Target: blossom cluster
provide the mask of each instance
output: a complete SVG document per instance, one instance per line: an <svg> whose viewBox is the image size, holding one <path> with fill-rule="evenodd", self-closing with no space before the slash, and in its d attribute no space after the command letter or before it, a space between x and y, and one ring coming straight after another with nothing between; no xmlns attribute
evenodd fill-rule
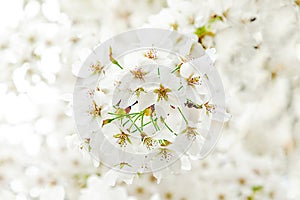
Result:
<svg viewBox="0 0 300 200"><path fill-rule="evenodd" d="M221 82L210 58L213 54L207 54L198 42L175 32L161 29L138 29L121 34L99 45L87 59L79 71L74 93L74 114L80 136L83 140L87 150L100 162L123 171L138 174L156 171L170 165L183 155L187 155L192 158L202 158L210 152L217 140L226 117L224 106L224 94Z"/></svg>

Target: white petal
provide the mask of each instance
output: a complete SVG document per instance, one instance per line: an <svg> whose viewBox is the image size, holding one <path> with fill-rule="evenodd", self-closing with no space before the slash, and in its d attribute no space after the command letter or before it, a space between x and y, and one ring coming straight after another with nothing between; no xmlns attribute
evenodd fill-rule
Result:
<svg viewBox="0 0 300 200"><path fill-rule="evenodd" d="M188 151L189 156L190 154L191 159L198 159L202 158L201 151L202 148L204 143L204 138L201 136L197 136L195 141L192 144Z"/></svg>
<svg viewBox="0 0 300 200"><path fill-rule="evenodd" d="M65 192L63 187L61 186L56 186L52 187L48 187L44 189L41 193L40 198L40 200L54 200L52 199L59 200L63 200L65 196Z"/></svg>
<svg viewBox="0 0 300 200"><path fill-rule="evenodd" d="M107 172L106 173L103 177L103 181L109 185L111 186L115 186L118 178L119 176L118 172L112 169Z"/></svg>
<svg viewBox="0 0 300 200"><path fill-rule="evenodd" d="M153 172L153 176L156 178L157 182L158 185L161 181L163 177L164 173L167 169L162 169L164 170L155 171Z"/></svg>
<svg viewBox="0 0 300 200"><path fill-rule="evenodd" d="M169 170L170 169L172 173L179 174L181 171L181 162L179 158L178 160L173 163L169 166Z"/></svg>
<svg viewBox="0 0 300 200"><path fill-rule="evenodd" d="M146 92L148 93L142 92L139 97L138 100L139 110L143 110L149 107L150 106L156 101L157 95L151 92Z"/></svg>
<svg viewBox="0 0 300 200"><path fill-rule="evenodd" d="M112 122L110 123L109 123L103 126L102 129L103 134L108 138L112 138L113 135L119 133L120 131L120 130L117 125L113 122Z"/></svg>
<svg viewBox="0 0 300 200"><path fill-rule="evenodd" d="M196 73L196 71L193 66L189 63L183 63L181 67L180 68L180 73L182 77L187 78L192 75Z"/></svg>
<svg viewBox="0 0 300 200"><path fill-rule="evenodd" d="M192 108L186 110L188 110L187 120L188 119L190 125L190 122L197 123L199 123L200 119L200 115L201 113L198 109Z"/></svg>
<svg viewBox="0 0 300 200"><path fill-rule="evenodd" d="M130 69L135 67L138 66L138 62L137 62L139 57L141 57L140 52L132 52L132 53L125 55L123 59L124 59L124 66L125 66Z"/></svg>
<svg viewBox="0 0 300 200"><path fill-rule="evenodd" d="M217 57L216 56L216 49L214 48L210 48L212 49L208 49L204 52L206 52L206 55L207 53L209 57L213 62L214 63L215 62Z"/></svg>
<svg viewBox="0 0 300 200"><path fill-rule="evenodd" d="M134 179L135 175L132 174L128 174L122 173L121 178L121 180L125 182L127 184L132 184Z"/></svg>
<svg viewBox="0 0 300 200"><path fill-rule="evenodd" d="M191 170L191 163L189 157L185 155L184 155L180 158L181 162L181 169L183 170L187 170L187 171Z"/></svg>
<svg viewBox="0 0 300 200"><path fill-rule="evenodd" d="M107 95L101 91L95 91L94 94L94 99L97 105L100 106L105 105L103 104L108 104L108 95Z"/></svg>
<svg viewBox="0 0 300 200"><path fill-rule="evenodd" d="M173 142L175 137L165 128L163 129L162 129L152 138L157 139L162 139L167 140L171 142Z"/></svg>

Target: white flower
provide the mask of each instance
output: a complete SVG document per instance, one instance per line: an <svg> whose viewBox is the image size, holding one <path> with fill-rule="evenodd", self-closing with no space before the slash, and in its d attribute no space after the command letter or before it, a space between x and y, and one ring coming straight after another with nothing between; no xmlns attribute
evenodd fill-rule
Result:
<svg viewBox="0 0 300 200"><path fill-rule="evenodd" d="M216 49L214 48L210 48L212 49L208 49L204 52L206 52L206 55L207 53L210 59L211 59L214 64L217 58L216 55Z"/></svg>
<svg viewBox="0 0 300 200"><path fill-rule="evenodd" d="M52 187L48 187L42 190L41 194L40 195L40 199L43 200L49 200L53 199L62 200L65 198L65 192L63 187L61 186L56 186Z"/></svg>
<svg viewBox="0 0 300 200"><path fill-rule="evenodd" d="M91 200L104 199L102 200L118 199L123 200L121 199L128 200L126 199L132 200L136 199L135 198L128 196L127 192L126 192L125 188L119 186L115 187L110 187L107 183L105 179L107 179L104 177L102 178L94 176L90 176L87 183L87 188L81 190L81 193L79 197L80 200L84 200L86 199Z"/></svg>
<svg viewBox="0 0 300 200"><path fill-rule="evenodd" d="M123 181L127 184L132 184L133 182L133 180L136 175L123 173L121 172L116 171L115 169L112 169L108 171L103 178L103 181L107 184L111 186L115 186L118 181Z"/></svg>

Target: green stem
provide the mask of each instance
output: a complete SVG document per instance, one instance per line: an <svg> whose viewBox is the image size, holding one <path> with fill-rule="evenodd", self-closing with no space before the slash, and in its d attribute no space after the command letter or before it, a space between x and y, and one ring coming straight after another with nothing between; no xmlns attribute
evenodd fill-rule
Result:
<svg viewBox="0 0 300 200"><path fill-rule="evenodd" d="M122 118L127 117L131 119L131 115L136 115L134 117L142 115L140 113L136 113L126 114L120 114L110 113L110 112L107 114L116 115L117 117L110 119L113 121L117 119L121 119L119 118L124 119ZM123 126L128 123L128 122L129 121L125 122ZM122 125L122 120L121 123Z"/></svg>
<svg viewBox="0 0 300 200"><path fill-rule="evenodd" d="M123 67L117 62L113 63L116 65L121 69L123 69Z"/></svg>
<svg viewBox="0 0 300 200"><path fill-rule="evenodd" d="M167 128L170 132L174 133L174 131L170 128L162 117L161 116L161 120L163 123Z"/></svg>
<svg viewBox="0 0 300 200"><path fill-rule="evenodd" d="M144 121L144 112L141 117L141 130L143 130L144 124L143 125Z"/></svg>
<svg viewBox="0 0 300 200"><path fill-rule="evenodd" d="M154 119L155 124L158 130L160 130L160 129L157 123L158 118Z"/></svg>
<svg viewBox="0 0 300 200"><path fill-rule="evenodd" d="M146 123L145 122L144 127L151 123L151 121L150 121ZM138 131L138 129L134 129L136 130L132 131L132 133L136 133L134 132ZM141 127L140 128L141 130Z"/></svg>
<svg viewBox="0 0 300 200"><path fill-rule="evenodd" d="M131 129L133 125L137 125L135 123L142 115L141 113L140 115L136 115L138 116L132 121L132 120L129 116L129 118L132 122L132 123L129 128L129 131Z"/></svg>
<svg viewBox="0 0 300 200"><path fill-rule="evenodd" d="M118 116L112 119L112 120L121 119L119 118L123 118L127 115L120 115L122 116Z"/></svg>
<svg viewBox="0 0 300 200"><path fill-rule="evenodd" d="M120 114L108 112L108 114L113 115L122 116L126 116L133 115L142 114L140 113L134 113L124 114Z"/></svg>
<svg viewBox="0 0 300 200"><path fill-rule="evenodd" d="M182 89L183 87L183 85L181 85L178 89L178 91Z"/></svg>
<svg viewBox="0 0 300 200"><path fill-rule="evenodd" d="M130 120L128 120L122 124L123 128Z"/></svg>
<svg viewBox="0 0 300 200"><path fill-rule="evenodd" d="M182 64L183 63L181 63L177 65L175 69L171 71L171 73L175 73L174 72L179 70Z"/></svg>
<svg viewBox="0 0 300 200"><path fill-rule="evenodd" d="M137 130L141 133L142 133L141 129L136 125L130 117L129 118L129 119L133 124Z"/></svg>
<svg viewBox="0 0 300 200"><path fill-rule="evenodd" d="M178 109L186 124L188 124L188 122L186 118L179 107L176 108Z"/></svg>
<svg viewBox="0 0 300 200"><path fill-rule="evenodd" d="M150 121L146 123L145 122L144 127L152 122Z"/></svg>
<svg viewBox="0 0 300 200"><path fill-rule="evenodd" d="M155 124L153 119L151 115L150 114L150 119L156 131L160 130L159 129L156 124Z"/></svg>

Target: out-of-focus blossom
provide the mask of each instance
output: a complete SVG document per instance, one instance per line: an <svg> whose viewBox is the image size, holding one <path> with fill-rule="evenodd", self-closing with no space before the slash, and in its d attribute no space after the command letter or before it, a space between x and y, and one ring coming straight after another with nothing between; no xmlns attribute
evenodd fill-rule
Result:
<svg viewBox="0 0 300 200"><path fill-rule="evenodd" d="M248 0L239 1L157 0L148 1L130 0L65 0L59 1L11 0L0 2L0 163L0 199L139 199L159 200L164 199L279 199L295 200L300 198L299 149L300 83L299 79L300 51L299 19L300 15L299 1L271 0L254 1ZM214 153L204 160L190 162L187 154L170 169L152 174L136 175L133 179L117 175L113 170L105 176L108 170L83 150L85 146L74 133L76 132L70 109L71 97L63 96L73 92L75 78L72 73L77 73L84 59L85 49L91 50L94 45L120 32L141 26L156 27L179 31L191 36L200 42L205 49L215 48L217 54L216 67L221 75L227 98L227 109L232 115L231 120L224 126L223 135ZM108 178L111 173L114 182ZM122 179L128 180L126 185Z"/></svg>

